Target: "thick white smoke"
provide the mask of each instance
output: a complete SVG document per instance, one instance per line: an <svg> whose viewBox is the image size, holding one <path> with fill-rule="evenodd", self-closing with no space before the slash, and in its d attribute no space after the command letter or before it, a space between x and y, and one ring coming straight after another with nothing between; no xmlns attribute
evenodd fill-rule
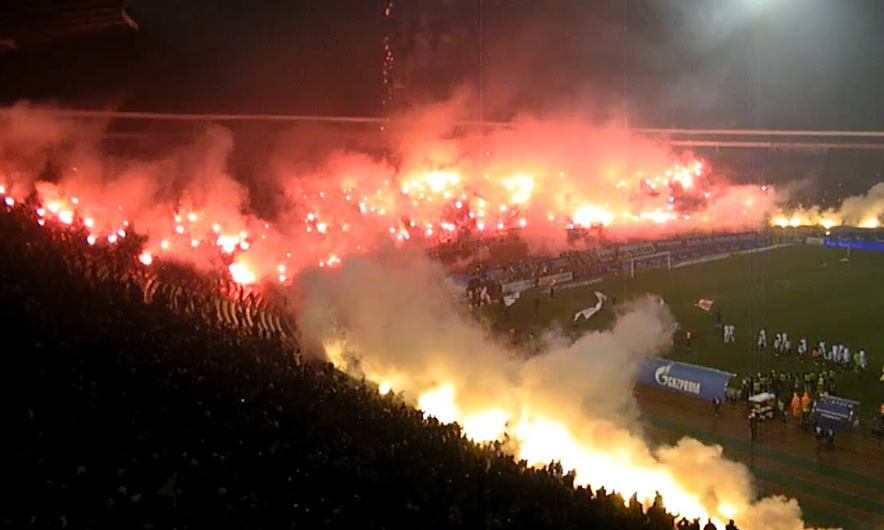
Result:
<svg viewBox="0 0 884 530"><path fill-rule="evenodd" d="M881 226L884 215L884 182L879 182L871 187L866 193L845 198L838 206L826 209L819 206L812 206L807 208L787 209L780 209L771 220L772 224L780 226L795 226L818 225L828 228L841 225L875 228Z"/></svg>
<svg viewBox="0 0 884 530"><path fill-rule="evenodd" d="M443 269L425 258L399 253L348 258L338 270L306 271L297 282L299 325L306 345L323 351L339 368L377 383L383 392L391 389L439 420L461 422L467 435L478 441L509 438L515 456L537 465L560 459L564 468L576 470L578 482L621 492L628 498L634 491L647 504L659 490L671 512L694 517L710 517L722 523L733 517L746 529L796 530L804 527L797 501L771 497L755 503L751 476L745 466L723 459L721 448L685 438L673 446L651 448L639 433L631 390L640 360L662 352L670 343L673 320L666 307L648 298L625 305L611 330L587 333L573 342L557 336L546 337L542 353L528 359L520 358L497 341L454 299L447 288Z"/></svg>

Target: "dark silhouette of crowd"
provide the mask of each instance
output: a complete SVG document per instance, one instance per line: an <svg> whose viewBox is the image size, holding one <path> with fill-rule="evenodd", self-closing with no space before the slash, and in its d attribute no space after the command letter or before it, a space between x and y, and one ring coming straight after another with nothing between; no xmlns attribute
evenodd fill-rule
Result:
<svg viewBox="0 0 884 530"><path fill-rule="evenodd" d="M625 501L619 494L573 486L574 476L555 463L536 469L514 460L499 444L476 445L468 441L456 424L440 424L391 395L381 396L373 387L345 376L323 361L303 361L296 348L277 337L260 337L205 323L199 316L171 310L161 298L147 304L139 291L113 278L86 278L69 268L69 253L90 251L81 235L38 225L24 206L0 211L0 306L5 309L0 328L3 357L0 429L4 445L1 468L6 489L0 508L0 528L222 529L319 528L591 528L672 530L677 517L666 513L661 498L645 511L636 498ZM119 247L105 251L123 267L135 263L138 250Z"/></svg>

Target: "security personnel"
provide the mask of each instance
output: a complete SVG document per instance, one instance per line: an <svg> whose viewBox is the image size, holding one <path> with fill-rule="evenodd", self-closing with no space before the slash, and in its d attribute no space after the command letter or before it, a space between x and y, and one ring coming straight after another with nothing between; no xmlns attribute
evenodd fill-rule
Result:
<svg viewBox="0 0 884 530"><path fill-rule="evenodd" d="M761 382L759 377L757 377L753 380L752 387L753 391L753 395L756 395L761 393Z"/></svg>
<svg viewBox="0 0 884 530"><path fill-rule="evenodd" d="M758 419L754 411L749 414L749 424L750 428L751 440L753 442L757 441L758 437Z"/></svg>

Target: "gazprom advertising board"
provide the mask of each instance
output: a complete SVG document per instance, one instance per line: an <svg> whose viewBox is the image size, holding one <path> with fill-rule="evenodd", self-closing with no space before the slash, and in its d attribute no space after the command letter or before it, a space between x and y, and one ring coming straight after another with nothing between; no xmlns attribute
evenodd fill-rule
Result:
<svg viewBox="0 0 884 530"><path fill-rule="evenodd" d="M735 374L705 367L658 358L644 360L640 368L638 380L644 384L663 388L709 401L718 396L724 403L725 399L725 390L730 380Z"/></svg>
<svg viewBox="0 0 884 530"><path fill-rule="evenodd" d="M831 428L836 432L849 430L853 421L855 412L859 406L860 402L834 396L823 396L816 403L813 415L815 421L825 429Z"/></svg>

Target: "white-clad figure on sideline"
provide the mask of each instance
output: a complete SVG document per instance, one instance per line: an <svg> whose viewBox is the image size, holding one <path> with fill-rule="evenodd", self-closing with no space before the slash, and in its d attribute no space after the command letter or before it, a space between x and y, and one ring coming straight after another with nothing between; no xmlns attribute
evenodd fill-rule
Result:
<svg viewBox="0 0 884 530"><path fill-rule="evenodd" d="M735 342L734 331L736 326L732 325L723 325L724 333L724 343L731 342Z"/></svg>

